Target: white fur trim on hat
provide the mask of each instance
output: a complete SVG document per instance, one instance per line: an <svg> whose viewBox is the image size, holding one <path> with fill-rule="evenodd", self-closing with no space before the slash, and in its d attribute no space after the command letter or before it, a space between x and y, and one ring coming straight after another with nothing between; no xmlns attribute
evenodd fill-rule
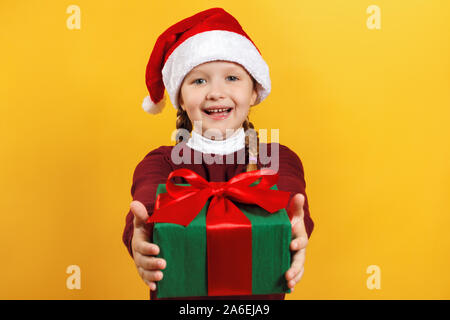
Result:
<svg viewBox="0 0 450 320"><path fill-rule="evenodd" d="M151 114L156 114L161 113L164 107L165 107L166 97L165 95L159 102L155 104L151 99L150 96L146 96L143 101L142 106L145 111Z"/></svg>
<svg viewBox="0 0 450 320"><path fill-rule="evenodd" d="M270 92L271 88L271 84L268 66L260 54L257 49L249 39L237 33L223 30L213 30L199 33L187 39L176 48L171 54L167 60L162 71L164 85L174 106L177 110L178 104L178 92L185 76L196 66L209 61L222 60L235 62L241 64L251 75L258 82L257 89L258 96L254 104L258 104L266 98Z"/></svg>

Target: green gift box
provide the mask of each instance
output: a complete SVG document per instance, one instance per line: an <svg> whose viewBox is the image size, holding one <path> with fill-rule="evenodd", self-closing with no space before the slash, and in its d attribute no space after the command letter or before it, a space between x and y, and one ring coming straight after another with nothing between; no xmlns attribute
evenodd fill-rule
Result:
<svg viewBox="0 0 450 320"><path fill-rule="evenodd" d="M190 223L186 226L173 223L155 223L153 227L153 237L152 242L158 245L160 249L159 257L166 260L166 268L162 270L163 274L163 279L157 282L157 298L177 297L208 296L208 278L207 237L206 218L211 199L208 199L202 209ZM285 273L290 267L291 255L289 247L291 240L291 224L285 208L271 213L257 205L240 203L233 200L234 205L251 221L251 295L282 293L287 293L291 292L286 283ZM156 196L167 192L165 184L159 184ZM273 185L270 190L278 190L277 186ZM179 186L190 186L190 184L175 184ZM232 263L239 264L239 260Z"/></svg>

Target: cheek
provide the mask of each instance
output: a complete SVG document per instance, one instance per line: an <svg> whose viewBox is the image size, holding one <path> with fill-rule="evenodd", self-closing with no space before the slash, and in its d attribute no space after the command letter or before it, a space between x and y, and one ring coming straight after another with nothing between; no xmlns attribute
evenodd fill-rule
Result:
<svg viewBox="0 0 450 320"><path fill-rule="evenodd" d="M185 104L187 111L193 114L201 112L201 107L200 109L201 103L201 99L196 99L195 97L191 96L190 98L189 96L189 100L187 100Z"/></svg>
<svg viewBox="0 0 450 320"><path fill-rule="evenodd" d="M252 88L242 87L240 91L238 96L236 96L236 99L240 106L244 106L248 109L252 103L253 96L254 94L252 90L249 90Z"/></svg>
<svg viewBox="0 0 450 320"><path fill-rule="evenodd" d="M236 110L236 114L240 117L244 117L244 118L248 115L249 111L249 106L247 105L243 105L245 106L239 105L241 106L238 106Z"/></svg>
<svg viewBox="0 0 450 320"><path fill-rule="evenodd" d="M200 119L201 117L201 111L197 108L187 108L186 110L189 118L192 120Z"/></svg>
<svg viewBox="0 0 450 320"><path fill-rule="evenodd" d="M188 115L191 120L192 121L196 120L200 120L202 119L204 115L199 104L195 104L197 105L191 105L186 108Z"/></svg>

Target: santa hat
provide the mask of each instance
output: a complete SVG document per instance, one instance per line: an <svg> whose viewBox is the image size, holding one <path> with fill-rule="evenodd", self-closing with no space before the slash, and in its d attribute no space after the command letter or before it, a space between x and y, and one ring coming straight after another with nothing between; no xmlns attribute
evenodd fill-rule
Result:
<svg viewBox="0 0 450 320"><path fill-rule="evenodd" d="M179 106L178 97L179 90L185 76L195 67L200 64L211 61L220 60L230 61L240 64L256 81L257 97L255 105L264 100L270 92L271 84L268 67L261 55L259 50L234 17L221 8L212 8L207 10L200 12L173 25L158 37L148 62L146 70L146 83L149 94L144 100L142 106L145 111L152 114L160 113L165 105L164 88L168 93L171 101L176 110Z"/></svg>

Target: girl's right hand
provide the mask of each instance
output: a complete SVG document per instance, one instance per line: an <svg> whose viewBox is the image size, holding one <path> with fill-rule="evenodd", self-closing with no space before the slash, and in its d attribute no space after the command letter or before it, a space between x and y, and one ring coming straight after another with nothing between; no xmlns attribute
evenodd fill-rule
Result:
<svg viewBox="0 0 450 320"><path fill-rule="evenodd" d="M165 259L153 257L159 253L159 248L157 245L150 242L150 235L147 228L146 222L149 216L145 207L140 201L131 201L130 208L134 215L134 231L132 239L132 251L134 260L139 274L144 281L150 288L150 290L156 290L156 281L163 279L163 274L161 270L166 267L166 263Z"/></svg>

